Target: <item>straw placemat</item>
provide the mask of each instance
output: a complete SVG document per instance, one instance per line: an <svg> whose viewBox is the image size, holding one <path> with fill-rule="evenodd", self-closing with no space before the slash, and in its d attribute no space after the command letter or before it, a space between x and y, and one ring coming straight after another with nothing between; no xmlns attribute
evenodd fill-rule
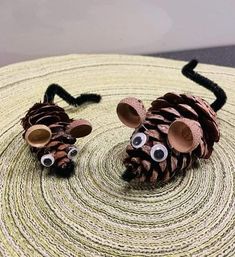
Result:
<svg viewBox="0 0 235 257"><path fill-rule="evenodd" d="M165 186L152 190L129 187L119 178L124 169L122 162L125 154L125 147L133 130L122 125L116 114L117 103L124 97L133 96L141 98L147 108L151 101L169 91L190 92L212 102L214 98L212 93L183 77L180 71L185 62L174 61L158 58L110 55L71 55L60 57L43 59L8 66L0 69L0 200L0 256L9 256L152 256L235 256L235 190L234 186L235 156L235 69L198 64L197 70L222 86L228 95L228 102L218 114L222 135L210 159L200 161L200 167L191 169ZM70 117L89 119L93 125L93 132L76 143L81 152L76 161L77 165L75 175L69 179L60 179L47 175L46 170L42 170L22 138L22 130L19 120L34 103L40 101L46 88L51 83L59 83L75 96L85 92L100 93L103 97L101 104L87 104L75 109L56 97L56 103L65 108Z"/></svg>

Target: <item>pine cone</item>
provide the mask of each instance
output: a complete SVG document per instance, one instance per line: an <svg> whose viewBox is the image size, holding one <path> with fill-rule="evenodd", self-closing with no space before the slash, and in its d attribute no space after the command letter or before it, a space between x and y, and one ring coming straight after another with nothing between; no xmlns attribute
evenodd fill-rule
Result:
<svg viewBox="0 0 235 257"><path fill-rule="evenodd" d="M30 146L32 152L36 154L42 165L50 168L52 172L58 175L68 177L74 172L74 163L72 160L78 152L76 148L73 144L76 142L76 138L84 137L91 133L92 128L90 122L82 119L78 120L70 119L63 109L54 103L55 94L65 101L70 105L78 106L86 102L100 102L101 96L97 94L81 94L80 96L74 97L65 90L64 88L57 84L50 84L46 90L43 99L43 103L37 103L32 106L21 121L21 123L24 129L23 137Z"/></svg>
<svg viewBox="0 0 235 257"><path fill-rule="evenodd" d="M76 120L70 119L68 115L65 113L64 109L55 104L45 103L36 103L29 109L25 117L21 121L24 130L23 136L30 145L31 151L36 154L37 158L41 162L43 166L50 167L56 175L66 176L66 177L70 176L74 168L74 164L72 160L77 153L76 147L74 145L77 137L85 136L91 132L91 127L90 123L84 120ZM43 140L42 144L38 146L38 142L39 138L42 142L40 135L36 134L36 142L30 142L29 138L27 133L35 133L34 127L42 125L42 131L44 128L46 132L50 131L50 134L47 133Z"/></svg>
<svg viewBox="0 0 235 257"><path fill-rule="evenodd" d="M123 174L123 179L129 181L133 180L143 182L149 182L155 185L157 181L167 181L171 178L178 172L191 166L194 161L198 158L209 158L213 149L214 142L218 142L220 136L216 114L207 102L201 98L184 94L168 93L161 97L157 98L151 105L145 115L145 119L141 118L140 124L135 130L131 138L131 143L127 146L126 150L128 157L123 161L127 171ZM176 121L181 122L180 126L176 127L177 130L181 129L182 124L192 124L194 128L193 140L197 143L188 150L179 151L180 145L175 149L174 145L178 138L170 137L173 132L173 124L177 124ZM121 104L118 111L119 117L126 125L131 126L125 122L126 114L122 116ZM139 115L142 104L140 100L136 100L137 109L135 110ZM119 103L127 105L129 100L124 100ZM192 135L188 135L184 130L184 137L190 136L192 140ZM164 150L168 157L164 158ZM141 146L142 140L145 143ZM127 107L124 108L126 113ZM134 123L132 127L136 127ZM152 149L156 149L155 153ZM187 147L183 145L181 147Z"/></svg>
<svg viewBox="0 0 235 257"><path fill-rule="evenodd" d="M127 181L135 180L145 182L149 182L156 186L156 181L167 181L175 175L176 173L189 167L199 158L209 158L213 150L214 142L219 142L220 134L215 111L216 112L221 109L226 102L227 98L226 93L218 84L194 71L198 63L197 60L192 60L181 69L183 75L193 81L214 93L216 99L210 105L204 100L199 97L184 94L168 93L152 102L151 107L146 111L141 101L134 98L125 98L117 105L117 113L121 121L127 126L135 129L131 139L131 144L127 146L126 151L128 156L124 161L127 170L123 173L122 178Z"/></svg>

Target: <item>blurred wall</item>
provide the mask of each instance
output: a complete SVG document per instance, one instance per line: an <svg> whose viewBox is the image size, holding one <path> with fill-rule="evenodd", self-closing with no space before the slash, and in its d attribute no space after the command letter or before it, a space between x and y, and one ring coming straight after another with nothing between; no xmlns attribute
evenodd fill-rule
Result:
<svg viewBox="0 0 235 257"><path fill-rule="evenodd" d="M0 65L18 61L46 56L58 55L70 53L123 53L136 54L153 53L184 49L235 44L235 35L234 31L235 19L235 0L116 0L0 0Z"/></svg>

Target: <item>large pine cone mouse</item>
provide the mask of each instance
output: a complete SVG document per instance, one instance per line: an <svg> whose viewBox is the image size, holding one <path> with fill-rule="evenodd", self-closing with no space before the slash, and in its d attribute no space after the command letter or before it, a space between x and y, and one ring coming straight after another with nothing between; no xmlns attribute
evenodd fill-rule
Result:
<svg viewBox="0 0 235 257"><path fill-rule="evenodd" d="M193 71L197 64L197 60L193 60L183 67L182 72L188 78L212 91L215 95L216 99L211 105L201 97L170 92L158 98L151 103L151 107L146 111L141 100L131 97L121 100L117 107L117 113L120 120L127 126L135 129L130 139L130 144L126 147L127 156L124 161L126 169L122 176L123 179L129 182L133 180L140 182L146 182L155 186L158 181L162 181L167 182L178 172L188 168L199 158L207 159L211 156L214 143L219 141L220 135L216 112L226 103L226 94L219 86L210 80Z"/></svg>

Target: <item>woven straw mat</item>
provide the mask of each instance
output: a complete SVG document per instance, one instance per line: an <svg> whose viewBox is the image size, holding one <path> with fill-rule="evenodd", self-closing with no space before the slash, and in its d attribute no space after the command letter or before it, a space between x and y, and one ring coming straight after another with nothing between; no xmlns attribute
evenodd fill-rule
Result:
<svg viewBox="0 0 235 257"><path fill-rule="evenodd" d="M116 106L122 98L132 96L142 99L146 108L156 98L170 91L191 93L202 97L211 103L215 97L211 92L185 78L181 73L181 69L185 62L148 57L109 55L67 55L67 56L48 58L11 65L0 69L0 252L0 256L90 256L235 256L235 190L234 186L235 162L235 69L201 64L195 70L221 85L228 95L228 102L218 114L222 136L209 160L201 160L198 168L189 169L185 175L178 176L168 184L154 189L128 186L120 177L125 168L122 162L132 129L125 127L119 120L116 114ZM103 98L100 104L86 104L77 108L70 106L59 98L55 98L56 103L65 109L71 118L83 118L92 122L93 130L89 136L77 140L76 144L80 151L76 161L77 165L75 175L67 180L47 175L47 171L42 169L22 138L22 128L19 121L31 106L42 99L44 93L49 83L58 83L75 96L88 92L100 93Z"/></svg>

